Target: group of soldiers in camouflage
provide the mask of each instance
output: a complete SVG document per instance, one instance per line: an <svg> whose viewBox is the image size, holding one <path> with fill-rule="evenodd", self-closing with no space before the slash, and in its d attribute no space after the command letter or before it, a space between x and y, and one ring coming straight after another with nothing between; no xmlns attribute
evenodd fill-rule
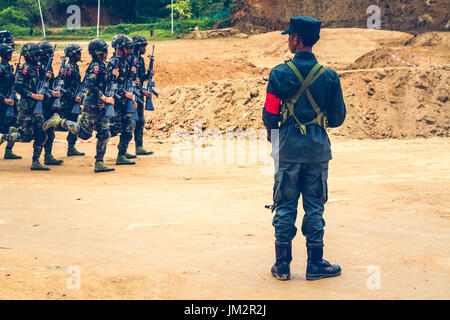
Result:
<svg viewBox="0 0 450 320"><path fill-rule="evenodd" d="M82 83L78 64L81 60L82 48L76 44L67 45L65 53L69 60L60 73L64 83L64 89L59 91L52 90L55 76L52 68L45 70L54 49L49 42L28 43L23 46L22 52L25 62L15 74L10 63L14 49L10 44L0 44L1 63L0 68L0 133L4 133L0 140L0 144L7 142L4 159L22 159L12 151L15 142L30 142L34 140L31 170L50 170L47 166L63 164L63 160L54 159L52 149L55 138L55 130L68 131L68 156L85 156L74 147L78 137L84 140L89 139L95 129L97 141L94 172L107 172L115 169L105 165L103 161L109 138L120 135L116 165L134 165L135 161L129 160L141 155L150 155L154 152L143 149L143 131L145 123L143 97L152 99L152 93L143 89L143 84L149 77L142 55L146 52L147 40L142 36L138 35L131 38L125 35L116 35L112 41L112 47L116 50L114 55L106 65L108 53L108 44L102 39L96 39L90 42L88 48L92 60L86 71L85 77ZM46 77L49 82L48 94L37 93L38 83ZM134 78L137 90L133 92L125 91L124 83L130 76ZM136 155L126 152L135 133ZM53 99L60 99L61 107L57 112L52 107ZM117 90L113 96L108 95L111 83L117 84ZM20 99L10 97L9 92L14 84L14 91L20 95ZM37 101L42 101L43 107L40 113L36 112L35 106ZM126 107L129 100L133 101L134 111ZM44 166L39 162L44 148ZM108 106L114 106L114 111L108 115ZM80 89L84 84L85 94ZM142 95L136 100L135 94Z"/></svg>

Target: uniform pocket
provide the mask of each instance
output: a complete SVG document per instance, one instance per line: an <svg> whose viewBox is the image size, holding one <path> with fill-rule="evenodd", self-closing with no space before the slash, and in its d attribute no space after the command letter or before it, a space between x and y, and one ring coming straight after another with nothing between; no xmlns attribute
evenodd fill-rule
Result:
<svg viewBox="0 0 450 320"><path fill-rule="evenodd" d="M273 190L273 197L274 205L275 205L285 197L283 197L282 186L283 180L285 173L285 169L283 168L279 168L279 169L275 175L274 180L275 180Z"/></svg>

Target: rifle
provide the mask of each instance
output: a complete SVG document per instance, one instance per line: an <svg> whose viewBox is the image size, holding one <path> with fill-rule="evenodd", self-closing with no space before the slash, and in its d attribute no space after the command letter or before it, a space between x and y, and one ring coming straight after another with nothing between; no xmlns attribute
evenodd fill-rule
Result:
<svg viewBox="0 0 450 320"><path fill-rule="evenodd" d="M87 73L86 73L81 84L80 85L79 84L75 93L75 97L79 97L82 99L83 99L87 91L87 87L86 78ZM76 114L78 114L77 115L81 113L81 107L80 103L76 102L75 103L71 111L71 113Z"/></svg>
<svg viewBox="0 0 450 320"><path fill-rule="evenodd" d="M157 98L160 95L154 90L155 82L151 79L153 78L153 74L152 74L154 66L154 52L155 46L154 44L152 50L152 54L150 57L150 62L148 70L148 77L147 75L148 80L147 84L146 91L153 93ZM152 99L147 97L146 99L145 110L152 111L154 111L154 107L152 101Z"/></svg>
<svg viewBox="0 0 450 320"><path fill-rule="evenodd" d="M64 86L64 80L62 76L61 72L65 67L67 56L67 49L66 47L65 52L63 57L61 57L62 60L58 75L54 82L52 87L52 91L61 92L66 93L64 92L68 92L63 88ZM60 98L55 98L52 104L52 110L59 111L61 108Z"/></svg>
<svg viewBox="0 0 450 320"><path fill-rule="evenodd" d="M49 88L49 80L46 75L47 72L50 71L51 66L53 59L54 54L56 47L56 43L55 45L52 54L48 62L44 72L44 78L39 81L37 86L36 91L37 94L41 94L49 98L51 98L51 96L48 92ZM35 105L33 112L33 114L42 114L43 112L43 102L38 100Z"/></svg>
<svg viewBox="0 0 450 320"><path fill-rule="evenodd" d="M16 68L14 74L14 81L10 89L7 94L7 98L10 99L14 100L14 104L13 106L8 106L6 113L6 117L14 117L14 105L18 105L17 104L18 100L16 95L15 92L15 80L17 76L20 65L21 60L22 56L22 52L19 57L19 60L16 66Z"/></svg>
<svg viewBox="0 0 450 320"><path fill-rule="evenodd" d="M117 82L117 78L112 74L110 76L110 81L105 91L105 96L108 97L112 97L116 99L120 99L120 96L117 95L118 86ZM107 104L106 112L105 113L105 117L111 117L115 116L115 112L114 107L112 104ZM113 70L118 68L118 64L119 60L117 57L117 53L118 47L116 47L115 50L113 57L114 61L114 66Z"/></svg>
<svg viewBox="0 0 450 320"><path fill-rule="evenodd" d="M127 99L126 113L132 113L133 117L133 120L138 120L138 117L136 109L134 106L135 102L144 104L143 102L139 97L140 93L137 87L136 81L139 70L139 66L136 66L135 62L136 58L134 54L134 44L133 47L133 54L130 61L133 61L133 65L130 63L129 65L127 79L125 83L125 89L124 87L125 92L129 92L133 93L134 97L133 99ZM136 75L131 71L132 67L136 67ZM139 57L139 51L138 54Z"/></svg>

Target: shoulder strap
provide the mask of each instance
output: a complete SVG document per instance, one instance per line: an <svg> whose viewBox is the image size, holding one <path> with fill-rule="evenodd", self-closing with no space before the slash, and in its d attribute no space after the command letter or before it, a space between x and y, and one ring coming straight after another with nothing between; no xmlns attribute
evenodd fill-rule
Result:
<svg viewBox="0 0 450 320"><path fill-rule="evenodd" d="M289 104L295 105L298 100L305 91L308 99L317 115L320 114L321 110L309 90L308 87L320 77L325 70L325 68L318 62L311 70L305 79L303 79L302 75L294 64L290 60L287 64L297 77L299 81L302 85L295 95L289 100Z"/></svg>

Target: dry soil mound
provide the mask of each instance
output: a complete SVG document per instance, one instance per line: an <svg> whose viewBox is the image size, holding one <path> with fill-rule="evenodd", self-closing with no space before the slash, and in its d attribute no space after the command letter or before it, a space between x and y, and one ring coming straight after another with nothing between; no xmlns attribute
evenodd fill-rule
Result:
<svg viewBox="0 0 450 320"><path fill-rule="evenodd" d="M440 136L449 136L450 120L450 104L448 96L450 85L449 73L450 66L426 68L400 68L365 71L342 72L341 79L348 112L346 121L342 127L330 130L332 134L353 138L406 138ZM157 110L152 116L155 120L146 127L151 129L151 134L159 138L168 137L177 127L193 131L195 121L201 121L204 129L224 130L229 129L262 129L261 110L265 101L266 80L261 77L255 79L218 81L202 85L189 87L167 88L155 103Z"/></svg>

